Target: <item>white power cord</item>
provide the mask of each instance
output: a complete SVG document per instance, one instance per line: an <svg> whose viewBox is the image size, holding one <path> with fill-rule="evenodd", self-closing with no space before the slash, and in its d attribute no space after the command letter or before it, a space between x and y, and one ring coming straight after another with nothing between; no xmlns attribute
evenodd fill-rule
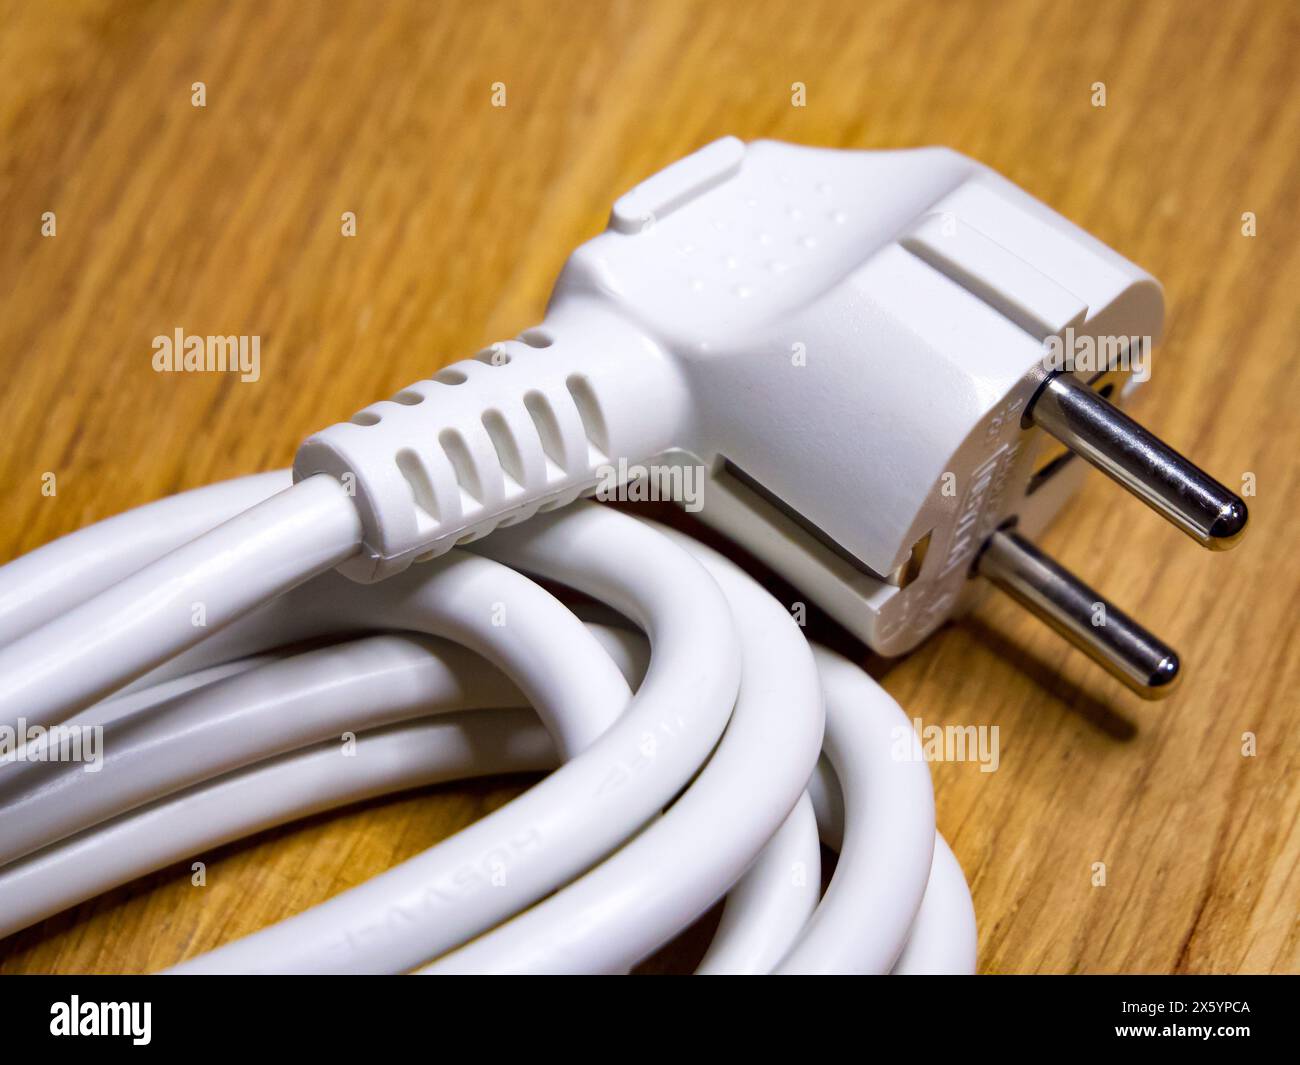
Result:
<svg viewBox="0 0 1300 1065"><path fill-rule="evenodd" d="M499 563L458 552L370 588L325 574L247 615L190 653L192 671L95 704L66 723L104 726L105 761L97 774L60 762L24 762L0 777L0 800L16 814L1 842L0 909L6 933L204 847L364 796L458 776L550 767L571 735L572 758L519 800L424 854L313 910L179 967L180 971L404 971L444 954L433 970L626 971L736 887L705 971L763 971L797 958L810 917L852 961L823 960L814 936L812 965L822 971L887 971L901 950L924 894L935 830L927 767L890 759L904 715L865 674L827 654L820 675L797 626L780 605L730 563L687 538L602 508L584 506L546 516L483 545L520 568L564 581L609 603L649 633L649 663L629 630L580 625L559 601ZM850 836L830 891L817 909L820 862L803 789L821 748L821 682L831 707L828 753L845 784ZM113 575L139 542L117 537L108 521L32 553L19 573L0 572L11 601L39 602L28 581L41 580L59 596L57 554L94 554ZM467 645L491 631L498 639L476 646L501 672L445 639L371 635L284 657L259 653L304 636L362 631L381 626L454 636ZM214 499L217 519L238 484L251 508L277 483L259 476L160 503L175 513L183 499L195 514ZM965 895L946 960L930 965L960 971L973 968L973 915ZM885 897L893 900L885 949L860 938L879 925ZM516 709L536 705L551 733L547 739ZM344 756L338 736L356 733L355 754ZM81 570L74 579L93 588L97 575ZM859 735L869 721L877 730L874 744ZM877 852L855 861L857 844Z"/></svg>
<svg viewBox="0 0 1300 1065"><path fill-rule="evenodd" d="M34 738L0 774L0 930L11 931L180 857L303 814L430 781L521 769L551 771L520 798L413 859L300 915L176 967L181 972L626 972L726 896L728 902L701 972L972 971L975 935L969 895L952 854L937 836L926 764L892 757L909 720L864 672L806 641L787 610L726 559L684 536L576 498L659 471L702 475L703 513L883 654L903 653L977 600L984 574L1025 602L1144 695L1167 693L1179 673L1175 654L1112 607L1108 629L1091 631L1070 614L1099 599L1021 538L1053 518L1078 483L1079 463L1040 465L1046 429L1210 547L1233 542L1245 522L1245 506L1086 386L1129 392L1138 366L1045 368L1043 343L1070 333L1155 338L1163 314L1152 278L990 171L949 151L838 152L723 139L657 174L615 203L609 230L577 250L560 278L544 323L307 439L288 471L202 488L81 530L0 569L0 735L38 726L102 727L106 754L97 774L45 759L58 738ZM607 614L584 621L532 578L563 584L603 604ZM841 853L823 895L818 837ZM307 638L332 644L294 653L289 646Z"/></svg>

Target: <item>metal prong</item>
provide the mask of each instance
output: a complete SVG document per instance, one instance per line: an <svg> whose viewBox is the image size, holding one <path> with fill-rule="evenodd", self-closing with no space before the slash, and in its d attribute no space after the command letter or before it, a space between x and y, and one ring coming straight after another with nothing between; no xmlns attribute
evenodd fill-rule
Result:
<svg viewBox="0 0 1300 1065"><path fill-rule="evenodd" d="M1029 407L1028 418L1121 485L1205 547L1222 551L1235 545L1244 533L1248 514L1244 501L1070 374L1058 373L1045 383Z"/></svg>
<svg viewBox="0 0 1300 1065"><path fill-rule="evenodd" d="M1161 699L1172 692L1180 676L1178 656L1174 651L1031 544L1007 529L992 533L977 563L977 571L1022 604L1141 696L1148 699Z"/></svg>

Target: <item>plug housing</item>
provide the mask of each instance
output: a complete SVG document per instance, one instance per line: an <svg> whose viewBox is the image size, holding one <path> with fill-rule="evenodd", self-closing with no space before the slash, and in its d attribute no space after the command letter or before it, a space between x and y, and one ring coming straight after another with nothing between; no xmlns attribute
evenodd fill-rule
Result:
<svg viewBox="0 0 1300 1065"><path fill-rule="evenodd" d="M1021 421L1044 376L1044 342L1050 335L1158 337L1163 317L1162 293L1154 279L995 173L945 148L858 153L726 139L668 168L616 203L610 230L575 251L557 286L550 313L564 318L571 304L596 297L645 331L681 371L691 406L677 445L710 471L702 515L769 564L882 654L904 653L973 600L978 585L967 580L976 553L992 531L1014 517L1031 536L1048 522L1078 485L1081 463L1029 491L1033 469L1051 442Z"/></svg>
<svg viewBox="0 0 1300 1065"><path fill-rule="evenodd" d="M557 282L544 323L307 440L295 461L295 476L353 475L366 534L364 554L343 568L356 579L372 580L593 490L609 463L700 463L708 473L702 516L764 560L880 653L904 653L974 601L981 583L969 580L978 551L994 531L1012 521L1030 537L1047 524L1077 487L1083 464L1060 463L1034 476L1052 442L1025 417L1046 377L1045 344L1050 337L1158 339L1163 315L1161 290L1153 278L988 168L947 149L840 151L725 138L666 168L616 201L608 230L576 249ZM1137 382L1122 368L1103 378L1116 403L1126 399Z"/></svg>

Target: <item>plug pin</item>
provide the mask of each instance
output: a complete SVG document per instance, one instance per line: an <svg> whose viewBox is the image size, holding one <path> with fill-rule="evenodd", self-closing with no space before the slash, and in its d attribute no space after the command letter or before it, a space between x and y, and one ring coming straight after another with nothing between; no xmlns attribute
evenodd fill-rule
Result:
<svg viewBox="0 0 1300 1065"><path fill-rule="evenodd" d="M1058 373L1046 381L1029 407L1028 418L1129 491L1206 548L1223 551L1236 545L1247 524L1247 507L1241 499L1069 373Z"/></svg>
<svg viewBox="0 0 1300 1065"><path fill-rule="evenodd" d="M998 530L987 541L977 563L977 572L999 587L1145 699L1161 699L1172 692L1180 675L1177 653L1026 540L1009 530Z"/></svg>

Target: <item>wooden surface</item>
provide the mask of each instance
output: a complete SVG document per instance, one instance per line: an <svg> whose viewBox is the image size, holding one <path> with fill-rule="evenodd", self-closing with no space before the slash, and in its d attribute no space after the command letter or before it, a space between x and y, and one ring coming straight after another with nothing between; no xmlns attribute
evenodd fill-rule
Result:
<svg viewBox="0 0 1300 1065"><path fill-rule="evenodd" d="M1168 330L1138 416L1232 485L1254 472L1253 531L1237 553L1210 557L1096 476L1044 545L1181 649L1189 676L1174 700L1151 706L1129 696L1010 603L994 600L905 660L871 667L903 706L929 723L998 724L1002 766L934 765L939 821L970 879L980 923L980 967L989 972L1300 971L1300 782L1298 609L1300 238L1295 201L1300 182L1300 17L1293 3L566 3L52 3L4 4L0 27L0 558L8 559L77 527L182 488L287 464L305 434L538 320L552 279L572 247L601 229L613 197L654 170L723 133L856 148L944 143L988 163L1152 272L1166 284ZM518 780L428 791L327 816L206 855L208 887L190 887L188 864L167 870L0 943L0 971L144 971L164 966L295 912L418 852L516 793ZM151 339L182 326L187 332L261 335L260 382L153 373ZM655 967L682 968L694 947L677 945ZM357 236L340 235L342 212L356 212ZM506 83L507 107L491 107L492 83ZM791 106L794 81L807 84L807 107ZM195 81L207 83L206 108L191 106ZM1092 887L1094 862L1107 863L1107 886ZM40 234L45 211L56 212L57 236ZM1092 106L1093 82L1106 83L1107 106ZM1257 735L1258 754L1242 756L1243 732ZM1257 215L1257 237L1241 233L1245 211ZM57 474L57 496L41 494L44 473Z"/></svg>

